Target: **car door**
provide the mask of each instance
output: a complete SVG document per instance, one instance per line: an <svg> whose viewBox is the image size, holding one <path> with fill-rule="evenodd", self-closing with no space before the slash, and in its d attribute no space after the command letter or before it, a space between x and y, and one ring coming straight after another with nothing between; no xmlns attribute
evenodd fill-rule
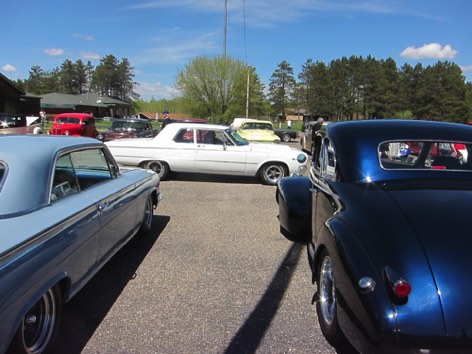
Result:
<svg viewBox="0 0 472 354"><path fill-rule="evenodd" d="M313 232L312 239L312 243L316 245L318 236L322 227L325 225L325 221L331 217L335 211L336 204L333 199L332 191L329 185L331 182L336 180L336 156L334 146L328 136L317 135L315 141L315 151L313 157L313 167L314 169L312 194L313 192L312 203L313 216L312 219L312 228Z"/></svg>
<svg viewBox="0 0 472 354"><path fill-rule="evenodd" d="M137 206L138 196L134 193L135 185L119 174L118 168L108 154L103 148L94 148L75 152L70 155L80 188L81 193L88 194L94 199L99 216L101 226L98 250L98 262L100 263L109 258L128 238L136 230L137 222L137 215L136 210Z"/></svg>
<svg viewBox="0 0 472 354"><path fill-rule="evenodd" d="M242 146L236 146L222 130L204 129L200 129L196 131L197 142L195 156L195 167L198 172L205 173L243 175L246 169L247 151L246 147Z"/></svg>

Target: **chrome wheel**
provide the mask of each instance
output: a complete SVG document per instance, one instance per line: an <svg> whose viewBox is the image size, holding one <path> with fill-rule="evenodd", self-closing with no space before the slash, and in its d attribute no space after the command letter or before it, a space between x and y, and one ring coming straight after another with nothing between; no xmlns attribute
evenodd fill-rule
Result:
<svg viewBox="0 0 472 354"><path fill-rule="evenodd" d="M49 289L41 298L25 315L17 333L18 352L31 353L39 354L48 350L57 331L61 312L59 299L60 295L59 291L54 289Z"/></svg>
<svg viewBox="0 0 472 354"><path fill-rule="evenodd" d="M143 221L141 227L141 231L146 232L150 230L151 230L153 222L153 211L154 207L152 199L152 196L150 195L147 200L143 218Z"/></svg>
<svg viewBox="0 0 472 354"><path fill-rule="evenodd" d="M264 184L273 185L277 185L278 181L282 178L287 175L287 172L285 167L279 164L268 164L262 168L261 173L262 180Z"/></svg>
<svg viewBox="0 0 472 354"><path fill-rule="evenodd" d="M328 255L324 257L321 265L320 272L319 286L320 304L321 315L328 326L331 326L335 318L336 304L335 286L333 269L330 257Z"/></svg>
<svg viewBox="0 0 472 354"><path fill-rule="evenodd" d="M283 134L282 136L282 140L285 142L290 142L291 140L291 138L289 134Z"/></svg>
<svg viewBox="0 0 472 354"><path fill-rule="evenodd" d="M146 166L146 168L152 170L158 174L160 178L161 179L165 179L167 176L169 171L169 167L168 166L165 162L157 161L150 161Z"/></svg>

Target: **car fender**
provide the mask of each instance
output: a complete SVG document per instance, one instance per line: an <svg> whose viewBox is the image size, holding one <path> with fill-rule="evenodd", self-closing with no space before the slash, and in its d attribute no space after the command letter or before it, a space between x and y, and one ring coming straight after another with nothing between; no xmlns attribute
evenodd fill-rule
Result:
<svg viewBox="0 0 472 354"><path fill-rule="evenodd" d="M26 313L30 310L33 305L37 303L44 294L50 289L58 285L62 295L62 302L61 307L68 299L69 301L70 279L65 272L61 272L42 283L37 284L38 288L31 288L21 296L14 301L20 301L23 305L16 314L12 314L14 318L13 326L8 327L12 329L6 334L8 339L5 345L5 349L9 346ZM0 346L0 352L3 350Z"/></svg>
<svg viewBox="0 0 472 354"><path fill-rule="evenodd" d="M368 342L373 343L381 343L396 337L398 325L396 318L396 310L390 299L385 287L383 277L369 256L361 242L347 222L337 217L333 217L326 222L319 232L313 258L311 262L313 273L313 282L317 281L316 266L319 262L319 256L324 248L331 256L334 268L336 288L338 303L338 320L343 333L350 333L349 340L358 338L358 345L362 347ZM367 291L359 286L359 279L369 277L374 280L375 286ZM386 314L380 317L379 314Z"/></svg>
<svg viewBox="0 0 472 354"><path fill-rule="evenodd" d="M311 233L311 183L308 177L295 175L283 178L278 183L276 194L276 199L279 206L279 213L278 217L280 225L280 231L284 237L291 241L306 244Z"/></svg>

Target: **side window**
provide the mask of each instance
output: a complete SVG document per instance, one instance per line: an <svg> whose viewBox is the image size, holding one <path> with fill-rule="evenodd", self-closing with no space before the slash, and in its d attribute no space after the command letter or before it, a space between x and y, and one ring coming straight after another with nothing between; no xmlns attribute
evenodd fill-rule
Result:
<svg viewBox="0 0 472 354"><path fill-rule="evenodd" d="M315 139L313 155L313 160L314 168L317 174L332 179L336 179L336 160L334 147L331 142L329 138L325 137L324 138L319 135L317 135Z"/></svg>
<svg viewBox="0 0 472 354"><path fill-rule="evenodd" d="M193 129L181 129L176 135L174 139L175 142L180 143L193 143Z"/></svg>
<svg viewBox="0 0 472 354"><path fill-rule="evenodd" d="M313 166L315 170L318 174L321 174L322 170L322 161L321 144L322 140L321 136L317 135L315 138L313 152L312 151Z"/></svg>
<svg viewBox="0 0 472 354"><path fill-rule="evenodd" d="M114 167L107 158L102 149L96 148L94 149L81 150L70 153L71 159L79 184L81 190L84 190L98 183L112 179L115 174Z"/></svg>
<svg viewBox="0 0 472 354"><path fill-rule="evenodd" d="M325 175L329 178L335 178L336 165L336 161L334 148L331 142L328 138L325 138L323 142L324 158L325 159L324 164L325 168L324 171Z"/></svg>
<svg viewBox="0 0 472 354"><path fill-rule="evenodd" d="M54 169L54 173L52 186L50 198L51 202L61 199L68 196L72 194L78 193L79 190L76 176L73 168L71 159L69 154L60 157L57 161Z"/></svg>

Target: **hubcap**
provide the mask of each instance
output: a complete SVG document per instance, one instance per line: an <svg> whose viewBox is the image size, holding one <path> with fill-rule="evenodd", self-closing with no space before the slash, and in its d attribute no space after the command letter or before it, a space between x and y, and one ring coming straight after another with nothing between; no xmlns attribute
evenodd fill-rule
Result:
<svg viewBox="0 0 472 354"><path fill-rule="evenodd" d="M40 353L44 351L48 345L54 331L57 312L55 297L53 290L49 289L35 305L25 316L22 325L24 346L27 352L32 353Z"/></svg>
<svg viewBox="0 0 472 354"><path fill-rule="evenodd" d="M150 228L152 222L153 212L153 208L151 199L149 196L147 203L144 218L144 223L146 226L146 228Z"/></svg>
<svg viewBox="0 0 472 354"><path fill-rule="evenodd" d="M335 293L335 288L334 277L331 260L329 256L326 256L323 261L321 266L320 277L320 291L321 310L323 317L329 326L333 322L335 311L336 300Z"/></svg>
<svg viewBox="0 0 472 354"><path fill-rule="evenodd" d="M161 163L157 162L153 162L149 164L148 167L150 169L157 173L159 176L160 178L162 175L162 171L163 171Z"/></svg>
<svg viewBox="0 0 472 354"><path fill-rule="evenodd" d="M271 166L267 169L265 174L266 176L267 181L268 181L274 184L280 179L284 176L284 172L282 168L279 166L273 165L275 166Z"/></svg>

